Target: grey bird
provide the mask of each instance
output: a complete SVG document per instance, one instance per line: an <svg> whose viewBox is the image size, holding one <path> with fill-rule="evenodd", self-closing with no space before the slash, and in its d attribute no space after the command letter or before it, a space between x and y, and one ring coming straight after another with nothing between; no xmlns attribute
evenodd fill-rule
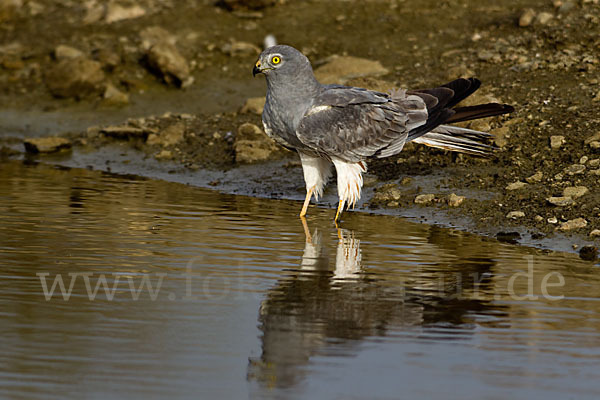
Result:
<svg viewBox="0 0 600 400"><path fill-rule="evenodd" d="M298 152L302 165L307 192L300 216L305 217L312 195L317 202L331 174L332 163L336 170L339 202L335 218L337 223L345 206L354 206L360 197L363 181L362 174L367 171L366 160L371 157L382 158L398 154L406 143L411 141L442 149L477 155L487 155L494 148L485 143L490 134L447 124L504 114L515 110L510 105L493 103L467 107L455 107L458 103L476 91L481 84L476 78L458 79L437 88L411 91L400 89L387 93L339 85L322 85L316 80L309 59L295 48L284 45L277 45L266 49L260 55L253 69L253 76L260 73L266 76L267 94L262 119L266 134L284 147Z"/></svg>

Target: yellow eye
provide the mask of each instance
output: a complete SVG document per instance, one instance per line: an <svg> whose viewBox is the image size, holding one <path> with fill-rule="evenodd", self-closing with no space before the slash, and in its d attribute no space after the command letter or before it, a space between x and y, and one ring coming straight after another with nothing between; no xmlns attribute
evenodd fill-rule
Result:
<svg viewBox="0 0 600 400"><path fill-rule="evenodd" d="M281 62L281 58L278 56L274 56L271 60L272 64L279 64Z"/></svg>

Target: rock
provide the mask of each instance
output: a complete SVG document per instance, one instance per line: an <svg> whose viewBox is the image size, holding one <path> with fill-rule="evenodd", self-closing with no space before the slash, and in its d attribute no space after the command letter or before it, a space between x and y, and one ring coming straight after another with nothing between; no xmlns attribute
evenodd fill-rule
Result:
<svg viewBox="0 0 600 400"><path fill-rule="evenodd" d="M24 141L25 150L30 153L51 153L56 152L62 150L71 148L72 144L68 139L61 137L46 137L42 138L29 138Z"/></svg>
<svg viewBox="0 0 600 400"><path fill-rule="evenodd" d="M560 196L562 197L550 197L546 199L550 204L556 206L560 207L569 206L575 203L571 197Z"/></svg>
<svg viewBox="0 0 600 400"><path fill-rule="evenodd" d="M600 141L600 132L588 137L584 140L584 144L588 145L592 142L596 141Z"/></svg>
<svg viewBox="0 0 600 400"><path fill-rule="evenodd" d="M511 183L508 185L507 185L505 189L510 191L517 190L521 189L527 186L527 183L519 181Z"/></svg>
<svg viewBox="0 0 600 400"><path fill-rule="evenodd" d="M387 203L392 201L396 202L401 199L402 195L402 191L398 187L398 185L392 183L390 184L386 184L376 189L376 192L373 197L373 203Z"/></svg>
<svg viewBox="0 0 600 400"><path fill-rule="evenodd" d="M115 52L107 49L96 49L93 53L93 58L98 61L102 64L104 68L110 71L117 67L117 66L121 64L121 56Z"/></svg>
<svg viewBox="0 0 600 400"><path fill-rule="evenodd" d="M276 0L221 0L217 3L221 6L229 10L248 9L256 10L272 6L276 3Z"/></svg>
<svg viewBox="0 0 600 400"><path fill-rule="evenodd" d="M58 45L54 51L54 56L56 60L72 59L84 56L83 52L73 47L65 45Z"/></svg>
<svg viewBox="0 0 600 400"><path fill-rule="evenodd" d="M118 4L115 2L110 2L107 6L106 11L105 20L108 24L124 20L132 19L140 17L146 14L145 9L140 6L136 4L129 6L125 6Z"/></svg>
<svg viewBox="0 0 600 400"><path fill-rule="evenodd" d="M146 51L156 44L165 42L175 46L177 38L165 29L159 26L152 26L143 29L140 33L141 48Z"/></svg>
<svg viewBox="0 0 600 400"><path fill-rule="evenodd" d="M446 200L448 205L451 207L456 207L460 206L463 203L466 198L465 196L460 196L453 193L448 196Z"/></svg>
<svg viewBox="0 0 600 400"><path fill-rule="evenodd" d="M518 22L520 27L526 27L531 25L534 19L536 14L534 10L530 8L529 8L525 10L524 11L521 15Z"/></svg>
<svg viewBox="0 0 600 400"><path fill-rule="evenodd" d="M153 156L158 160L171 160L173 157L173 155L171 151L167 150L163 150Z"/></svg>
<svg viewBox="0 0 600 400"><path fill-rule="evenodd" d="M514 244L518 243L518 240L521 239L521 235L517 232L498 232L496 236L496 237L498 241L507 243Z"/></svg>
<svg viewBox="0 0 600 400"><path fill-rule="evenodd" d="M505 147L507 145L509 136L510 128L507 126L502 126L502 127L495 129L491 130L491 135L492 133L494 137L494 141L495 145L501 148Z"/></svg>
<svg viewBox="0 0 600 400"><path fill-rule="evenodd" d="M146 143L150 145L159 145L165 147L176 145L184 139L185 128L185 124L181 122L177 122L169 126L158 134L156 133L150 134L147 139Z"/></svg>
<svg viewBox="0 0 600 400"><path fill-rule="evenodd" d="M550 136L550 147L554 150L556 150L560 148L565 142L565 137L560 135Z"/></svg>
<svg viewBox="0 0 600 400"><path fill-rule="evenodd" d="M561 13L567 13L571 11L575 6L575 3L571 1L565 1L565 2L561 4L558 8L558 12Z"/></svg>
<svg viewBox="0 0 600 400"><path fill-rule="evenodd" d="M574 175L582 174L585 170L587 168L583 165L579 164L574 164L570 166L566 168L565 168L564 172L571 176Z"/></svg>
<svg viewBox="0 0 600 400"><path fill-rule="evenodd" d="M588 165L595 168L600 166L600 159L592 159L591 161L590 159Z"/></svg>
<svg viewBox="0 0 600 400"><path fill-rule="evenodd" d="M595 229L590 232L589 236L594 238L599 237L600 237L600 229Z"/></svg>
<svg viewBox="0 0 600 400"><path fill-rule="evenodd" d="M580 249L579 254L580 258L587 261L595 261L597 258L598 254L598 250L596 246L591 245L588 245L584 246Z"/></svg>
<svg viewBox="0 0 600 400"><path fill-rule="evenodd" d="M536 173L527 178L526 179L527 182L531 184L532 183L537 183L541 181L543 177L543 173L541 171L537 171Z"/></svg>
<svg viewBox="0 0 600 400"><path fill-rule="evenodd" d="M161 77L166 83L175 85L181 87L189 86L193 81L193 77L190 75L190 71L187 60L182 56L174 45L168 42L163 41L152 46L146 53L146 59L152 71Z"/></svg>
<svg viewBox="0 0 600 400"><path fill-rule="evenodd" d="M262 115L266 99L265 97L253 97L255 98L250 98L246 100L245 104L243 106L240 110L241 113L252 113L258 115Z"/></svg>
<svg viewBox="0 0 600 400"><path fill-rule="evenodd" d="M435 194L422 194L415 197L414 202L416 204L427 204L433 202L435 199Z"/></svg>
<svg viewBox="0 0 600 400"><path fill-rule="evenodd" d="M579 229L583 228L587 226L587 221L583 218L575 218L577 219L570 220L565 222L560 225L559 229L562 231L567 231Z"/></svg>
<svg viewBox="0 0 600 400"><path fill-rule="evenodd" d="M596 150L600 149L600 141L593 141L589 143L589 145L592 149Z"/></svg>
<svg viewBox="0 0 600 400"><path fill-rule="evenodd" d="M351 56L330 56L322 66L318 67L315 71L315 75L319 81L324 84L345 84L348 80L361 77L375 77L385 75L389 73L388 69L384 68L379 61L370 60Z"/></svg>
<svg viewBox="0 0 600 400"><path fill-rule="evenodd" d="M521 211L510 211L506 216L506 218L511 219L516 219L521 218L525 216L525 213Z"/></svg>
<svg viewBox="0 0 600 400"><path fill-rule="evenodd" d="M235 160L239 163L253 163L270 159L280 151L280 150L276 143L263 133L259 127L251 123L243 123L238 129L234 143Z"/></svg>
<svg viewBox="0 0 600 400"><path fill-rule="evenodd" d="M538 14L536 18L536 22L542 25L544 25L548 24L548 22L554 18L554 15L548 12L542 12Z"/></svg>
<svg viewBox="0 0 600 400"><path fill-rule="evenodd" d="M121 139L136 138L145 138L152 133L157 133L153 130L148 128L139 128L125 125L123 126L111 126L100 129L99 132L104 134L104 135Z"/></svg>
<svg viewBox="0 0 600 400"><path fill-rule="evenodd" d="M257 56L261 51L259 47L251 43L240 41L232 41L227 43L222 47L222 51L230 56L234 57Z"/></svg>
<svg viewBox="0 0 600 400"><path fill-rule="evenodd" d="M104 103L108 105L121 106L129 104L129 95L121 91L111 84L110 83L106 85L105 91L103 97L104 99Z"/></svg>
<svg viewBox="0 0 600 400"><path fill-rule="evenodd" d="M97 2L93 0L84 2L85 11L85 15L83 18L82 23L88 25L86 24L91 24L99 22L103 18L105 14L105 5Z"/></svg>
<svg viewBox="0 0 600 400"><path fill-rule="evenodd" d="M574 187L566 187L563 191L563 196L565 197L569 197L573 199L575 199L579 198L583 196L589 192L588 188L584 186L576 186Z"/></svg>
<svg viewBox="0 0 600 400"><path fill-rule="evenodd" d="M555 217L551 217L547 219L547 222L551 224L555 224L558 223L558 219Z"/></svg>
<svg viewBox="0 0 600 400"><path fill-rule="evenodd" d="M51 67L45 77L45 81L52 95L56 97L71 97L79 99L100 92L105 76L100 63L83 57L79 57L72 59L66 59L59 61L57 65Z"/></svg>

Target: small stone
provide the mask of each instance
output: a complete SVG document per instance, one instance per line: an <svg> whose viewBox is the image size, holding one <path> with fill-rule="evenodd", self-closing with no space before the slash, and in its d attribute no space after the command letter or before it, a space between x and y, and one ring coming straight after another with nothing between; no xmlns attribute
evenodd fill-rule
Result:
<svg viewBox="0 0 600 400"><path fill-rule="evenodd" d="M173 155L171 151L169 150L163 150L156 154L155 153L155 158L158 160L169 160L173 158Z"/></svg>
<svg viewBox="0 0 600 400"><path fill-rule="evenodd" d="M239 126L234 143L235 160L239 163L253 163L267 160L273 158L280 153L280 149L274 141L264 134L260 128L254 124L250 123L245 123Z"/></svg>
<svg viewBox="0 0 600 400"><path fill-rule="evenodd" d="M433 202L435 199L435 194L422 194L415 197L414 202L416 204L427 204Z"/></svg>
<svg viewBox="0 0 600 400"><path fill-rule="evenodd" d="M252 113L258 115L262 115L266 99L265 97L253 97L255 98L250 98L246 100L245 104L243 106L240 110L241 113Z"/></svg>
<svg viewBox="0 0 600 400"><path fill-rule="evenodd" d="M558 219L555 217L551 217L547 219L547 222L551 224L555 224L558 223Z"/></svg>
<svg viewBox="0 0 600 400"><path fill-rule="evenodd" d="M506 216L506 218L511 219L516 219L521 218L525 216L525 213L521 211L510 211Z"/></svg>
<svg viewBox="0 0 600 400"><path fill-rule="evenodd" d="M166 42L160 42L151 47L146 54L146 59L151 70L161 77L168 84L173 84L180 87L185 87L193 83L193 78L190 74L190 71L187 60L182 56L173 44Z"/></svg>
<svg viewBox="0 0 600 400"><path fill-rule="evenodd" d="M461 205L464 201L466 197L464 196L460 196L453 193L447 197L447 204L451 207L457 207Z"/></svg>
<svg viewBox="0 0 600 400"><path fill-rule="evenodd" d="M587 261L595 261L597 258L598 254L598 250L596 246L591 245L588 245L584 246L580 249L579 254L580 258Z"/></svg>
<svg viewBox="0 0 600 400"><path fill-rule="evenodd" d="M571 197L572 199L576 199L581 197L588 193L589 191L587 187L583 186L576 186L574 187L566 187L563 191L563 196L566 197Z"/></svg>
<svg viewBox="0 0 600 400"><path fill-rule="evenodd" d="M578 164L574 164L570 166L566 168L565 168L564 172L571 176L574 175L581 174L585 171L586 167L584 165Z"/></svg>
<svg viewBox="0 0 600 400"><path fill-rule="evenodd" d="M376 193L373 197L374 202L379 203L387 202L392 201L397 201L401 199L402 195L402 191L398 187L398 185L392 183L383 185L376 189Z"/></svg>
<svg viewBox="0 0 600 400"><path fill-rule="evenodd" d="M110 105L121 106L129 104L129 95L121 91L111 84L109 82L106 87L103 97L104 99L104 103Z"/></svg>
<svg viewBox="0 0 600 400"><path fill-rule="evenodd" d="M60 61L54 66L50 68L45 77L45 80L49 90L56 97L68 97L81 98L96 93L100 91L105 77L101 63L82 57L71 59L64 59Z"/></svg>
<svg viewBox="0 0 600 400"><path fill-rule="evenodd" d="M25 150L30 153L49 153L58 152L58 151L71 148L72 144L68 139L61 137L46 137L42 138L31 138L24 141Z"/></svg>
<svg viewBox="0 0 600 400"><path fill-rule="evenodd" d="M141 41L141 47L144 51L148 51L151 47L159 43L165 42L175 46L177 37L165 29L159 26L151 26L146 28L145 28L140 32L139 37Z"/></svg>
<svg viewBox="0 0 600 400"><path fill-rule="evenodd" d="M535 221L537 222L541 222L545 219L540 215L536 215L534 218Z"/></svg>
<svg viewBox="0 0 600 400"><path fill-rule="evenodd" d="M590 232L589 236L594 238L599 237L600 237L600 229L595 229Z"/></svg>
<svg viewBox="0 0 600 400"><path fill-rule="evenodd" d="M507 185L505 189L510 191L517 190L521 189L527 186L527 183L519 181L511 183L508 185Z"/></svg>
<svg viewBox="0 0 600 400"><path fill-rule="evenodd" d="M534 10L530 8L524 10L519 19L519 26L522 27L526 27L531 25L536 14Z"/></svg>
<svg viewBox="0 0 600 400"><path fill-rule="evenodd" d="M592 142L596 141L600 141L600 133L597 133L593 135L588 137L584 140L584 144L588 145L589 144Z"/></svg>
<svg viewBox="0 0 600 400"><path fill-rule="evenodd" d="M127 6L123 6L113 2L109 2L107 6L105 20L108 23L112 23L124 20L137 18L142 16L146 14L145 9L138 5Z"/></svg>
<svg viewBox="0 0 600 400"><path fill-rule="evenodd" d="M589 143L590 148L596 150L600 149L600 141L593 141Z"/></svg>
<svg viewBox="0 0 600 400"><path fill-rule="evenodd" d="M399 205L400 204L396 201L392 201L388 203L387 202L387 207L393 208L394 207L398 207Z"/></svg>
<svg viewBox="0 0 600 400"><path fill-rule="evenodd" d="M529 183L536 183L541 181L543 177L543 173L541 171L537 171L536 173L525 179Z"/></svg>
<svg viewBox="0 0 600 400"><path fill-rule="evenodd" d="M510 128L507 126L502 126L502 127L494 129L490 132L494 137L494 141L495 145L501 148L505 147L507 145L508 141Z"/></svg>
<svg viewBox="0 0 600 400"><path fill-rule="evenodd" d="M542 12L537 15L536 20L539 24L544 25L548 24L548 22L554 18L554 15L548 12Z"/></svg>
<svg viewBox="0 0 600 400"><path fill-rule="evenodd" d="M568 206L574 204L573 198L569 197L562 196L560 197L550 197L546 199L550 204L556 206L561 207Z"/></svg>
<svg viewBox="0 0 600 400"><path fill-rule="evenodd" d="M83 52L73 47L65 45L58 45L54 51L54 56L56 60L72 59L80 57L84 55Z"/></svg>
<svg viewBox="0 0 600 400"><path fill-rule="evenodd" d="M257 46L251 43L240 41L232 41L223 45L222 51L230 56L235 57L243 57L254 56L260 54L260 48Z"/></svg>
<svg viewBox="0 0 600 400"><path fill-rule="evenodd" d="M550 136L550 147L554 150L556 150L560 148L565 142L565 137L560 135Z"/></svg>
<svg viewBox="0 0 600 400"><path fill-rule="evenodd" d="M560 225L559 229L562 231L567 231L579 229L583 228L587 226L587 221L583 218L575 218L577 219L570 220L565 222Z"/></svg>
<svg viewBox="0 0 600 400"><path fill-rule="evenodd" d="M124 125L122 126L111 126L105 127L99 130L99 132L107 136L121 139L138 138L146 138L149 134L156 133L154 130L147 128L140 128Z"/></svg>
<svg viewBox="0 0 600 400"><path fill-rule="evenodd" d="M589 159L590 158L586 156L582 156L579 161L579 164L586 164L586 163Z"/></svg>
<svg viewBox="0 0 600 400"><path fill-rule="evenodd" d="M591 167L597 168L596 167L600 166L600 159L592 159L594 160L590 160L588 164Z"/></svg>

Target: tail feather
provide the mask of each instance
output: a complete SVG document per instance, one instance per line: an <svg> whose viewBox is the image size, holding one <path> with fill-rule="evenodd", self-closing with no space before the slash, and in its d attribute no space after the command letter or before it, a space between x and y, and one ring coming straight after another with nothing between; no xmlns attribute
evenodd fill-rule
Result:
<svg viewBox="0 0 600 400"><path fill-rule="evenodd" d="M506 114L514 111L514 107L506 104L491 103L481 104L474 106L452 108L455 114L449 117L445 122L448 123L454 123L495 116Z"/></svg>
<svg viewBox="0 0 600 400"><path fill-rule="evenodd" d="M496 148L495 146L485 143L490 138L494 136L491 134L470 129L447 125L440 125L431 131L413 140L414 142L441 149L480 156L486 156L492 153Z"/></svg>

